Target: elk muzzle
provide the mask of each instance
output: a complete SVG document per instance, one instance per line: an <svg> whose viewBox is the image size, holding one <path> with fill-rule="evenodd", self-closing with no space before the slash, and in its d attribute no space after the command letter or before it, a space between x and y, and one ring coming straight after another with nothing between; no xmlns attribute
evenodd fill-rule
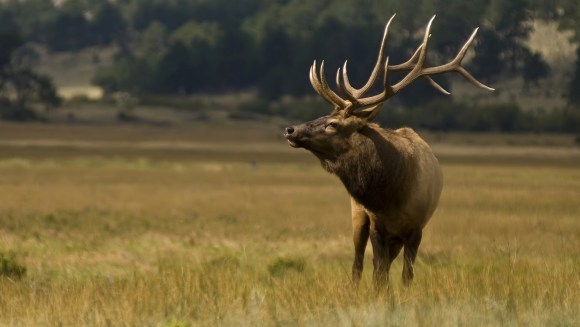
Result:
<svg viewBox="0 0 580 327"><path fill-rule="evenodd" d="M301 147L299 143L300 143L298 139L298 134L299 134L297 130L294 126L290 126L285 128L284 136L287 140L289 145L295 148Z"/></svg>

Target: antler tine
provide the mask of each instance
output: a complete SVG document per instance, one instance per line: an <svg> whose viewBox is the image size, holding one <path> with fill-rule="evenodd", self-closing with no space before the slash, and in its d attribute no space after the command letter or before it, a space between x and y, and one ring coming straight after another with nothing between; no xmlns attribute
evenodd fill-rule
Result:
<svg viewBox="0 0 580 327"><path fill-rule="evenodd" d="M413 68L422 48L423 48L424 44L420 44L413 54L410 59L403 63L394 65L388 66L388 70L393 71L409 70Z"/></svg>
<svg viewBox="0 0 580 327"><path fill-rule="evenodd" d="M344 89L340 83L340 76L341 70L340 66L337 70L335 77L335 83L338 88L340 93L344 95L345 94Z"/></svg>
<svg viewBox="0 0 580 327"><path fill-rule="evenodd" d="M415 51L411 58L405 62L400 64L388 66L388 71L395 71L410 70L415 67L415 62L417 59L424 44L421 44ZM425 76L431 86L443 93L443 94L450 95L451 93L446 90L440 85L431 78L429 76Z"/></svg>
<svg viewBox="0 0 580 327"><path fill-rule="evenodd" d="M403 63L395 65L388 66L388 71L395 71L412 70L415 66L415 62L420 54L424 44L421 44L415 51L409 60ZM428 76L424 76L428 81L430 85L442 93L448 95L452 94L449 92L431 78ZM431 37L431 35L428 36Z"/></svg>
<svg viewBox="0 0 580 327"><path fill-rule="evenodd" d="M363 112L368 112L373 111L379 108L381 104L382 103L377 103L379 104L372 104L369 106L361 106L363 107L352 106L351 108L347 109L347 114L351 114L356 111ZM389 57L385 58L385 62L383 70L384 71L383 80L384 89L383 93L389 91L391 87L389 83L388 73L387 66L388 68ZM355 104L361 104L359 103L357 98Z"/></svg>
<svg viewBox="0 0 580 327"><path fill-rule="evenodd" d="M444 88L430 77L429 76L425 76L430 85L442 93L446 95L451 95L451 93Z"/></svg>
<svg viewBox="0 0 580 327"><path fill-rule="evenodd" d="M338 95L331 89L326 80L324 68L324 61L322 61L320 68L320 81L322 85L322 89L331 100L334 105L339 108L343 108L347 106L347 102Z"/></svg>
<svg viewBox="0 0 580 327"><path fill-rule="evenodd" d="M360 96L360 90L356 89L355 88L351 86L348 76L347 69L347 64L348 60L346 60L343 66L342 71L342 76L344 84L344 87L342 84L341 85L339 80L337 80L339 87L343 92L348 99L354 102L356 102L357 95L358 96Z"/></svg>
<svg viewBox="0 0 580 327"><path fill-rule="evenodd" d="M418 58L416 63L412 69L403 79L393 86L394 93L397 93L401 89L405 87L421 76L421 71L423 68L426 59L428 42L430 37L430 31L432 23L436 17L435 14L430 20L427 25L423 41L420 47Z"/></svg>
<svg viewBox="0 0 580 327"><path fill-rule="evenodd" d="M380 94L384 96L385 94L389 94L393 92L392 87L389 82L388 68L389 58L388 55L385 60L383 71L384 71L383 80L384 91ZM383 102L379 101L377 102L371 103L367 105L364 105L361 107L356 108L356 107L349 108L348 115L356 111L359 112L371 112L377 110L381 106ZM357 104L361 104L361 102L357 102ZM373 114L373 116L375 115L377 114Z"/></svg>
<svg viewBox="0 0 580 327"><path fill-rule="evenodd" d="M470 73L466 71L463 67L459 66L454 70L466 78L469 82L478 87L484 89L491 91L495 91L495 89L484 84L479 81L473 77Z"/></svg>
<svg viewBox="0 0 580 327"><path fill-rule="evenodd" d="M389 56L388 55L385 61L384 70L383 84L385 88L385 89L390 88L389 80L388 69Z"/></svg>
<svg viewBox="0 0 580 327"><path fill-rule="evenodd" d="M459 65L463 59L468 49L474 40L477 33L480 27L476 27L473 32L469 38L465 43L456 56L451 62L451 63Z"/></svg>
<svg viewBox="0 0 580 327"><path fill-rule="evenodd" d="M389 28L391 23L396 15L395 13L389 20L386 25L385 28L378 56L377 61L369 78L365 85L359 89L352 87L348 78L347 71L347 61L345 61L342 72L345 92L346 96L352 101L356 101L356 100L370 89L374 83L378 75L383 72L384 68L383 63L384 52Z"/></svg>
<svg viewBox="0 0 580 327"><path fill-rule="evenodd" d="M341 95L343 95L353 102L354 99L350 98L353 97L346 91L344 87L340 82L341 68L339 67L335 76L335 82Z"/></svg>
<svg viewBox="0 0 580 327"><path fill-rule="evenodd" d="M424 44L421 44L415 51L411 58L405 62L400 64L388 66L387 71L396 71L411 70L415 66L415 62L420 54L420 50L423 48ZM446 90L440 85L431 78L429 76L425 76L431 86L443 93L443 94L450 95L451 93Z"/></svg>
<svg viewBox="0 0 580 327"><path fill-rule="evenodd" d="M313 72L315 68L314 68L316 64L316 60L314 60L314 62L310 67L309 73L309 77L311 84L316 92L326 100L327 100L323 93L321 91L320 84L316 76L315 76Z"/></svg>
<svg viewBox="0 0 580 327"><path fill-rule="evenodd" d="M316 61L315 59L312 65L311 64L309 75L310 81L315 91L324 99L328 102L333 105L337 105L333 100L324 90L323 87L316 74Z"/></svg>

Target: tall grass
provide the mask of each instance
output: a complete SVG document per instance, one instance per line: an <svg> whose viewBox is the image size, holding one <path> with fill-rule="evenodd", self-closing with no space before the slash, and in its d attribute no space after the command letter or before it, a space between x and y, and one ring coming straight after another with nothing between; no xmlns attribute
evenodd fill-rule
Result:
<svg viewBox="0 0 580 327"><path fill-rule="evenodd" d="M417 261L415 284L406 289L400 281L402 265L398 259L392 267L390 290L378 293L372 289L370 252L367 256L362 284L355 290L349 280L352 251L348 197L339 182L297 151L297 161L280 160L287 152L264 153L257 162L247 162L251 152L236 160L229 146L202 156L186 147L178 155L163 159L155 150L140 149L130 156L108 155L106 145L97 156L73 147L39 156L38 148L19 147L18 157L4 155L0 162L0 249L26 268L26 275L18 279L0 275L0 325L13 326L181 326L204 325L246 326L266 325L481 326L512 325L541 326L572 326L580 324L580 180L579 159L574 153L562 167L551 157L542 164L533 152L533 165L526 161L526 153L494 165L494 157L462 161L469 153L444 160L445 187L440 207L427 228ZM0 147L0 153L9 153L10 149ZM246 151L261 151L259 145Z"/></svg>

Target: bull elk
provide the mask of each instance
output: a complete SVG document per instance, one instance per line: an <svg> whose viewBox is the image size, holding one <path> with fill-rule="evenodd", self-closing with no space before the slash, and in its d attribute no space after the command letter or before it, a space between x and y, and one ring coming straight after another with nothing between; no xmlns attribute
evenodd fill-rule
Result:
<svg viewBox="0 0 580 327"><path fill-rule="evenodd" d="M446 94L451 94L433 80L430 76L450 72L457 72L476 86L491 91L495 90L478 81L461 66L461 62L474 39L477 29L472 34L453 60L445 64L432 67L425 67L430 28L435 16L429 21L422 42L407 62L391 66L385 52L388 30L394 15L386 25L376 64L367 82L360 88L351 87L347 73L347 61L336 73L337 93L330 88L325 77L323 61L318 71L316 60L310 68L310 81L315 91L334 108L331 114L305 123L285 128L284 136L291 147L308 149L319 159L324 169L339 177L350 195L354 247L355 251L352 273L353 283L358 284L362 274L365 249L370 236L373 252L373 280L376 288L388 282L388 273L392 262L404 247L403 281L406 286L412 281L414 274L413 266L422 237L422 231L437 207L442 189L443 177L438 161L427 143L412 128L384 129L372 122L384 102L418 79L424 78L436 89ZM365 96L379 75L383 75L381 92L375 95ZM402 79L393 85L389 84L389 73L398 71L408 72Z"/></svg>

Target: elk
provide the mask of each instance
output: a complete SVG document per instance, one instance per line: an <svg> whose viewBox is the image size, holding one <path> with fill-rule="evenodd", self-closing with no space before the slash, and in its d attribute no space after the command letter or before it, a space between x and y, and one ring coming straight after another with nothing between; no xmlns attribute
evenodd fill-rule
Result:
<svg viewBox="0 0 580 327"><path fill-rule="evenodd" d="M284 135L289 145L295 148L303 148L313 153L320 161L323 168L341 180L350 196L354 247L355 251L352 269L352 281L357 286L362 274L365 249L370 236L373 252L373 280L376 288L388 283L388 275L391 264L404 247L404 259L402 277L405 285L409 285L414 276L414 263L422 237L422 231L437 207L442 190L443 178L440 166L428 144L411 128L385 129L372 122L384 102L418 79L424 78L436 89L445 94L451 94L433 80L430 76L451 72L457 72L474 85L490 91L495 90L477 80L460 65L478 30L474 31L453 60L445 64L432 67L425 67L430 28L435 16L428 23L422 42L407 62L395 65L389 65L389 57L385 57L388 29L395 15L386 24L376 63L368 80L360 89L351 86L347 73L347 62L337 70L336 79L339 94L331 89L326 80L323 61L318 72L316 61L311 65L309 78L314 90L334 108L331 114L308 122L286 128ZM379 75L383 75L381 92L375 95L365 96ZM408 72L397 83L390 85L389 72Z"/></svg>

